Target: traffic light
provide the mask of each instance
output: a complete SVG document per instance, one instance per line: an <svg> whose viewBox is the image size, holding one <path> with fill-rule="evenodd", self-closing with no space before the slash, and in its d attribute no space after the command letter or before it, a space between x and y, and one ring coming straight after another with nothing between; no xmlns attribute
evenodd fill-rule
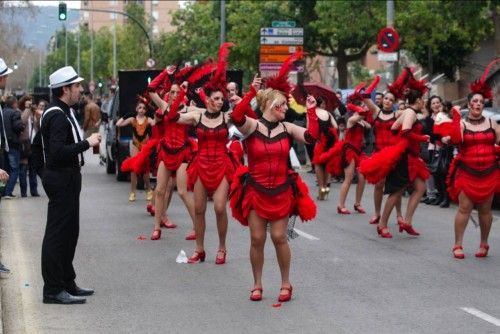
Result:
<svg viewBox="0 0 500 334"><path fill-rule="evenodd" d="M62 2L60 3L59 4L59 15L58 17L60 21L65 21L67 18L67 7L66 3Z"/></svg>
<svg viewBox="0 0 500 334"><path fill-rule="evenodd" d="M98 84L98 88L102 88L103 86L103 85L102 81L99 81Z"/></svg>

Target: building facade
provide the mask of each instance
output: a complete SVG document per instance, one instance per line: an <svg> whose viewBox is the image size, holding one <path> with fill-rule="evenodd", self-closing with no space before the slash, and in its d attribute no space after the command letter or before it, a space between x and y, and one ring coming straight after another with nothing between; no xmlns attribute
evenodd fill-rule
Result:
<svg viewBox="0 0 500 334"><path fill-rule="evenodd" d="M109 1L99 0L95 1L91 1L81 1L80 20L82 24L88 25L90 29L97 31L103 27L111 27L115 21L117 25L122 25L127 21L127 17L123 15L111 13L95 12L86 11L85 9L90 9L113 10L124 12L127 4L132 3L136 3L143 6L146 14L147 21L150 22L150 26L145 27L152 35L156 35L162 32L167 32L175 30L171 23L172 13L176 10L180 8L179 1L143 0L107 0Z"/></svg>

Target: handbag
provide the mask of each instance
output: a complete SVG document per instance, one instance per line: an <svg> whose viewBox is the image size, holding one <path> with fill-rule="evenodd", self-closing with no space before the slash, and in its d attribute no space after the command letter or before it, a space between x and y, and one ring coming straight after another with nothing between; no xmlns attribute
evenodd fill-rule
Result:
<svg viewBox="0 0 500 334"><path fill-rule="evenodd" d="M436 174L446 175L452 158L452 154L450 154L449 146L445 146L440 149L435 151L435 152L429 165L429 169L431 173Z"/></svg>

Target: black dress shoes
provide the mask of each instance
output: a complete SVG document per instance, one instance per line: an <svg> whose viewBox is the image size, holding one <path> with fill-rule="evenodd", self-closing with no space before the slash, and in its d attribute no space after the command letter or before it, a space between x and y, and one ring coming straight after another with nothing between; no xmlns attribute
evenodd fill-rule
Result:
<svg viewBox="0 0 500 334"><path fill-rule="evenodd" d="M74 287L65 289L72 295L75 296L89 296L94 294L94 290L81 288L75 285Z"/></svg>
<svg viewBox="0 0 500 334"><path fill-rule="evenodd" d="M76 297L70 294L65 290L62 290L61 292L55 295L44 295L43 298L43 303L46 304L66 304L64 305L73 304L82 304L86 303L86 298Z"/></svg>

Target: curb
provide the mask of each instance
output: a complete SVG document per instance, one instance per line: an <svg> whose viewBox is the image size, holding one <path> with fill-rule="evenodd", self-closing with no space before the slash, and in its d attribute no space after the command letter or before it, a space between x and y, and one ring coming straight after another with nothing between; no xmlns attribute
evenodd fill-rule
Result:
<svg viewBox="0 0 500 334"><path fill-rule="evenodd" d="M2 317L3 319L2 301L2 289L0 285L0 334L3 334L3 322Z"/></svg>

